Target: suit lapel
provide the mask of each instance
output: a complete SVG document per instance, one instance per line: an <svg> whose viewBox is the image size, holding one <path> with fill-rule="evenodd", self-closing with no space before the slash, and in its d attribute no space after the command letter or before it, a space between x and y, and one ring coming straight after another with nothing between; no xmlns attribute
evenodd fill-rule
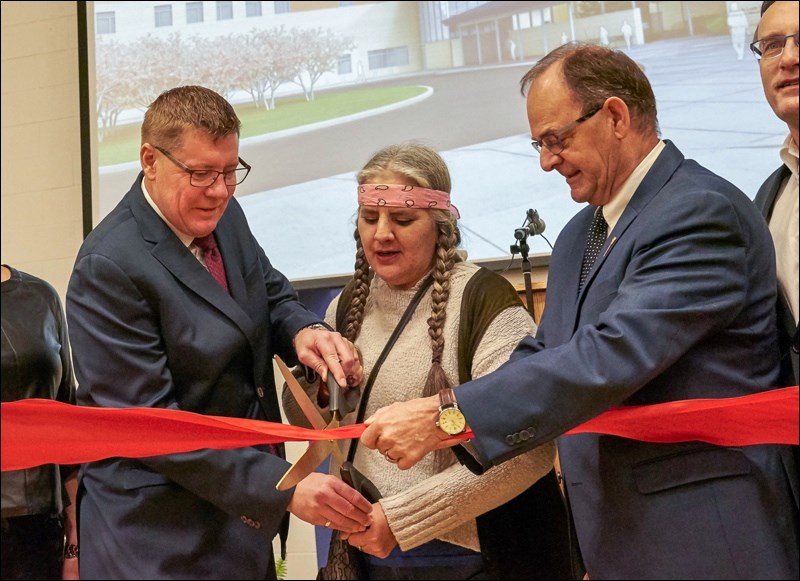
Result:
<svg viewBox="0 0 800 581"><path fill-rule="evenodd" d="M756 202L768 223L774 208L774 203L778 193L784 180L788 179L791 173L788 167L784 164L769 176L763 185L760 191L764 191L764 197L757 196Z"/></svg>
<svg viewBox="0 0 800 581"><path fill-rule="evenodd" d="M248 338L251 343L255 341L256 330L251 319L239 305L207 272L192 253L183 244L147 202L141 189L141 178L132 192L131 210L145 240L153 244L151 254L178 280L190 291L198 295L234 322ZM235 274L228 274L228 266L226 262L226 271L230 285L232 278L235 282L230 291L237 289L240 297L244 292L242 279L238 269L231 269ZM230 256L231 265L240 264L239 256ZM224 262L228 260L223 246L221 248ZM229 255L235 246L228 244Z"/></svg>
<svg viewBox="0 0 800 581"><path fill-rule="evenodd" d="M602 265L612 253L614 248L636 218L663 188L685 158L671 141L665 140L665 147L636 190L622 214L607 238L578 296L578 305L582 304L582 300ZM575 315L575 325L579 318L579 308ZM585 229L588 235L588 221ZM576 270L580 272L580 264ZM591 213L587 219L591 220Z"/></svg>
<svg viewBox="0 0 800 581"><path fill-rule="evenodd" d="M226 267L226 274L231 296L237 301L245 301L247 296L247 291L245 282L243 276L243 269L232 266L242 264L243 260L236 238L238 235L236 227L228 224L228 221L224 215L215 229L218 245Z"/></svg>

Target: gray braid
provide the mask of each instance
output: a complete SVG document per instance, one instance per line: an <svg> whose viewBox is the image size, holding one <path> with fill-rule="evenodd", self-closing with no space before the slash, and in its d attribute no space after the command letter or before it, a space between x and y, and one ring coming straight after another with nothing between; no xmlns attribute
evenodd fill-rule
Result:
<svg viewBox="0 0 800 581"><path fill-rule="evenodd" d="M351 298L350 305L344 323L344 330L342 334L349 340L354 343L360 332L363 321L365 307L370 288L371 274L357 227L354 234L356 245L356 258L353 278L356 282Z"/></svg>
<svg viewBox="0 0 800 581"><path fill-rule="evenodd" d="M432 360L431 367L421 394L426 397L438 394L440 390L451 386L442 366L442 358L444 350L444 327L446 316L446 308L450 293L450 281L454 264L462 259L455 249L460 240L460 234L454 220L450 217L449 212L434 211L434 218L437 222L439 233L436 250L436 259L433 271L432 312L428 322L432 348ZM455 456L447 449L434 451L434 466L438 472L455 463Z"/></svg>
<svg viewBox="0 0 800 581"><path fill-rule="evenodd" d="M441 389L450 386L441 365L444 348L444 325L446 317L446 308L450 293L450 281L452 270L456 260L455 235L445 224L440 224L436 252L436 258L433 271L432 302L432 312L428 322L428 333L431 339L432 355L432 365L423 392L423 397L438 394Z"/></svg>

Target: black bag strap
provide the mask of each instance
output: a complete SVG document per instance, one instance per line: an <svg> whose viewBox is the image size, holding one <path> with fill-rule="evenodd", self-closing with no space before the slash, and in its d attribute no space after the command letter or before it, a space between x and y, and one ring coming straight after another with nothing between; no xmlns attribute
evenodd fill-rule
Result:
<svg viewBox="0 0 800 581"><path fill-rule="evenodd" d="M412 299L392 333L377 360L372 368L362 393L355 423L363 422L366 406L370 392L382 364L388 355L396 341L409 321L422 298L430 287L434 279L430 274L423 282ZM350 302L349 298L352 294L353 285L348 284L343 291L337 305L337 331L341 325ZM347 458L349 462L353 461L358 440L353 438L350 445ZM347 295L346 308L341 306Z"/></svg>

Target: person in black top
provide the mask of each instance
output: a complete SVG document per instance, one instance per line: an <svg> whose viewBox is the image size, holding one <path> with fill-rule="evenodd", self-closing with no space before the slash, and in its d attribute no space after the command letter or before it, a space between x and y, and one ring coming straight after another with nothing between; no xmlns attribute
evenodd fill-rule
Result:
<svg viewBox="0 0 800 581"><path fill-rule="evenodd" d="M52 464L2 473L2 533L0 537L2 579L78 579L78 552L75 510L75 495L77 487L77 466L57 466ZM74 404L76 388L64 311L58 293L46 281L2 264L2 304L2 402L8 402L31 398L44 398Z"/></svg>

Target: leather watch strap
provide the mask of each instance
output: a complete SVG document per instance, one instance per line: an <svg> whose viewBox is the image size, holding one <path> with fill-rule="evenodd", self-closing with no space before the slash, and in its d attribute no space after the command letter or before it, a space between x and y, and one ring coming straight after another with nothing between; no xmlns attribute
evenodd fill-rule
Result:
<svg viewBox="0 0 800 581"><path fill-rule="evenodd" d="M447 387L440 390L439 394L440 402L440 409L443 409L456 406L457 404L453 389L451 387Z"/></svg>
<svg viewBox="0 0 800 581"><path fill-rule="evenodd" d="M473 473L477 475L483 474L486 470L481 464L461 443L451 448L451 449L458 459L460 463L468 468ZM450 407L458 407L454 392L451 386L443 389L439 391L440 401L440 411Z"/></svg>

